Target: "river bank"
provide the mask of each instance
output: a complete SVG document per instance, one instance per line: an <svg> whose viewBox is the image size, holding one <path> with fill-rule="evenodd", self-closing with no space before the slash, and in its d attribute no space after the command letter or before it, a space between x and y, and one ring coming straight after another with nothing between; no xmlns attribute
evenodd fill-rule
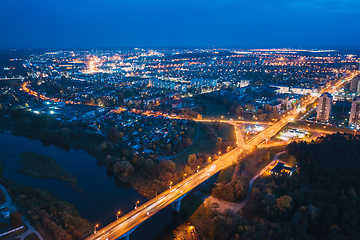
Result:
<svg viewBox="0 0 360 240"><path fill-rule="evenodd" d="M107 139L104 135L92 132L83 124L79 122L65 123L59 122L47 116L34 116L30 113L19 110L14 110L10 118L0 116L0 131L6 134L10 134L14 136L25 137L29 139L41 141L44 146L54 145L66 151L70 151L72 149L85 151L89 155L97 160L99 164L100 164L107 168L110 175L114 173L113 163L109 164L105 161L107 156L115 156L122 149L116 149L113 143ZM141 167L135 167L133 176L119 177L123 182L128 183L143 196L149 199L156 195L156 191L161 191L166 189L162 184L150 175L144 173ZM36 125L32 119L33 118L38 118L43 117L38 120L43 122L49 126ZM150 182L144 186L143 182ZM116 157L116 159L124 159L120 158ZM140 164L132 164L136 166ZM20 115L16 117L15 115Z"/></svg>
<svg viewBox="0 0 360 240"><path fill-rule="evenodd" d="M92 225L99 224L99 229L117 219L115 214L119 211L125 214L133 209L136 202L144 203L148 200L140 194L128 183L121 181L113 173L103 166L95 159L82 150L77 150L69 147L66 152L62 146L55 146L46 142L4 133L0 133L0 157L4 162L5 169L3 176L12 181L30 187L48 190L57 198L70 203L76 208L81 216L89 221ZM78 179L78 187L83 189L83 194L66 182L60 181L56 179L47 179L33 178L15 170L19 167L17 164L20 160L19 154L25 151L33 151L48 157L54 159L61 168L70 173ZM156 214L156 215L142 224L130 237L134 240L150 240L164 228L172 220L172 211L171 206Z"/></svg>
<svg viewBox="0 0 360 240"><path fill-rule="evenodd" d="M65 201L56 198L52 193L47 190L29 187L23 185L9 180L1 176L0 177L0 182L6 189L11 197L17 204L22 215L26 216L29 220L32 226L46 239L69 239L80 240L91 234L93 227L91 223L85 219L81 217L79 213L73 205Z"/></svg>

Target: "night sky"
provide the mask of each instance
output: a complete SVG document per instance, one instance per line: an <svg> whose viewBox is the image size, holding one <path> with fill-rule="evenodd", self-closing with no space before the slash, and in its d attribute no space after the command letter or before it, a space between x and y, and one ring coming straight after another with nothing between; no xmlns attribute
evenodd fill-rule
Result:
<svg viewBox="0 0 360 240"><path fill-rule="evenodd" d="M103 47L237 47L243 48L274 47L331 48L360 48L360 0L223 0L219 1L209 0L96 0L1 0L0 9L0 48L63 48L82 47L86 48Z"/></svg>

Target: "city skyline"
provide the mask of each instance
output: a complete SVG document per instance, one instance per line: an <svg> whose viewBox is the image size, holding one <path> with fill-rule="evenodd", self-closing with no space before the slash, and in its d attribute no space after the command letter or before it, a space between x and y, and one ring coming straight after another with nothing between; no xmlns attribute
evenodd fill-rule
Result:
<svg viewBox="0 0 360 240"><path fill-rule="evenodd" d="M0 11L0 169L0 239L140 240L337 239L360 239L360 220L360 0L104 0L100 1L90 0L2 0Z"/></svg>
<svg viewBox="0 0 360 240"><path fill-rule="evenodd" d="M199 1L195 2L185 1L177 1L167 2L162 0L149 2L143 1L102 1L101 4L95 1L78 1L74 2L64 1L58 3L39 0L34 2L20 1L5 1L0 12L0 21L5 24L0 25L0 30L6 37L0 40L0 48L61 48L140 47L237 47L246 48L269 47L318 48L359 48L360 33L356 31L360 9L360 3L354 0L343 1L325 0L320 0L308 2L299 0L293 1L287 1L279 0L268 3L263 0L254 2L244 1Z"/></svg>

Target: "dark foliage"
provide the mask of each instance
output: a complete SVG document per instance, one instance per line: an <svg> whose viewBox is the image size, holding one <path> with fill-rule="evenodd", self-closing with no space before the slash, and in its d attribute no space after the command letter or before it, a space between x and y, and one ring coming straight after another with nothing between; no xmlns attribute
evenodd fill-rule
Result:
<svg viewBox="0 0 360 240"><path fill-rule="evenodd" d="M298 171L289 178L277 178L270 183L262 181L254 185L250 200L238 214L219 213L208 209L206 214L202 214L202 222L207 224L201 224L195 225L204 237L222 239L215 234L215 229L227 229L226 239L336 239L360 239L360 194L360 140L359 136L339 134L328 135L310 143L303 142L291 143L287 148L288 154L295 156L299 165Z"/></svg>

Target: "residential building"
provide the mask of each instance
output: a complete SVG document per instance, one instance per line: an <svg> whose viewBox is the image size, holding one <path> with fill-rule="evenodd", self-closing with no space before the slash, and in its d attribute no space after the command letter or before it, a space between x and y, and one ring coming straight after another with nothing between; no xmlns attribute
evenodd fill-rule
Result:
<svg viewBox="0 0 360 240"><path fill-rule="evenodd" d="M358 78L354 78L351 80L350 87L350 91L354 92L358 91L358 81L359 83Z"/></svg>
<svg viewBox="0 0 360 240"><path fill-rule="evenodd" d="M182 100L175 100L172 104L172 108L180 109L186 106L186 101Z"/></svg>
<svg viewBox="0 0 360 240"><path fill-rule="evenodd" d="M317 115L316 119L319 121L328 121L330 117L331 111L332 101L332 97L330 93L325 92L320 96L318 105L317 110Z"/></svg>
<svg viewBox="0 0 360 240"><path fill-rule="evenodd" d="M360 126L360 98L356 98L354 99L353 99L350 112L349 122L349 126L353 126L357 127Z"/></svg>

